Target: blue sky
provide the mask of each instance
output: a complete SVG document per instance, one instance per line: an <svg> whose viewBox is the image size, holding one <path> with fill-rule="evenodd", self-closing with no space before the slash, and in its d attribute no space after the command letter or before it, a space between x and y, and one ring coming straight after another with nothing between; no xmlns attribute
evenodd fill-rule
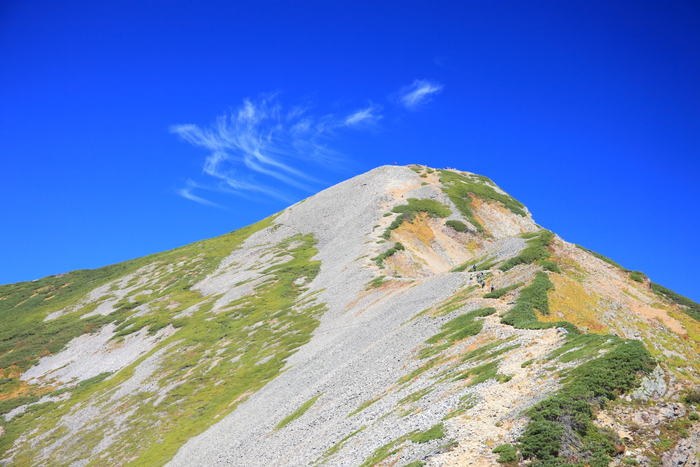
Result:
<svg viewBox="0 0 700 467"><path fill-rule="evenodd" d="M530 208L537 222L566 239L605 254L629 268L645 271L653 280L699 301L700 155L700 4L694 1L355 1L351 2L299 1L60 2L5 0L0 6L0 193L3 207L0 226L0 284L28 280L76 269L98 267L216 236L256 221L322 189L383 164L419 164L457 168L486 175Z"/></svg>

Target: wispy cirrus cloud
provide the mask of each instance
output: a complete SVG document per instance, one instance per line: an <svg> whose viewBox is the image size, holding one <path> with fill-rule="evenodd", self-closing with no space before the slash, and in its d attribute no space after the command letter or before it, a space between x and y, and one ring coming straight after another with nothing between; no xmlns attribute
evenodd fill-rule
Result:
<svg viewBox="0 0 700 467"><path fill-rule="evenodd" d="M400 89L398 93L398 101L406 108L410 110L417 110L422 106L431 100L433 95L442 91L444 85L432 81L415 79L413 83Z"/></svg>
<svg viewBox="0 0 700 467"><path fill-rule="evenodd" d="M382 116L378 113L382 110L378 105L371 104L367 108L358 110L345 118L344 121L345 126L351 127L366 124L373 124L377 122Z"/></svg>
<svg viewBox="0 0 700 467"><path fill-rule="evenodd" d="M200 187L192 181L188 180L185 187L177 190L177 193L181 196L192 201L205 205L217 207L221 208L222 206L219 205L194 194L193 195L193 190Z"/></svg>
<svg viewBox="0 0 700 467"><path fill-rule="evenodd" d="M246 99L240 107L220 116L208 128L192 124L171 125L170 130L188 142L209 151L203 165L203 172L213 184L201 185L190 181L185 188L178 190L178 194L187 199L203 204L217 205L193 193L196 188L248 196L255 194L290 201L289 189L312 191L322 182L313 175L311 170L299 168L306 165L332 167L340 164L340 158L329 146L329 142L341 128L361 128L375 124L381 117L381 108L374 104L352 112L345 116L332 114L320 116L313 115L309 107L299 106L286 111L274 96L252 100Z"/></svg>

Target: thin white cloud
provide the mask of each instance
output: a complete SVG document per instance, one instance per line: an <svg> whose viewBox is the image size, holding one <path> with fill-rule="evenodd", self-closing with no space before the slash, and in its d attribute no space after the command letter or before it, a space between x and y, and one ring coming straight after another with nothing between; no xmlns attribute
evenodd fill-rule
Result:
<svg viewBox="0 0 700 467"><path fill-rule="evenodd" d="M433 95L442 91L443 87L441 84L427 80L415 80L412 84L404 87L399 90L398 95L399 102L405 107L410 110L417 110L422 106L431 100L432 96Z"/></svg>
<svg viewBox="0 0 700 467"><path fill-rule="evenodd" d="M193 194L192 190L197 187L195 184L188 180L187 187L177 190L177 193L181 196L189 200L196 202L200 204L222 208L222 206L198 196Z"/></svg>
<svg viewBox="0 0 700 467"><path fill-rule="evenodd" d="M377 105L372 104L364 109L359 110L346 117L344 120L344 124L347 126L356 126L362 124L373 124L377 122L382 116L378 114L381 110Z"/></svg>
<svg viewBox="0 0 700 467"><path fill-rule="evenodd" d="M375 123L381 118L380 107L372 104L365 108L353 112L344 118L333 115L318 117L311 115L309 107L297 106L285 112L274 96L265 96L255 101L246 99L240 107L218 117L210 127L205 128L192 124L173 125L169 129L187 142L210 151L203 164L203 173L216 181L215 187L206 188L229 193L260 195L290 201L284 187L294 188L310 192L321 183L309 170L301 167L337 166L340 160L337 154L329 148L327 142L341 128L360 127ZM195 188L204 188L193 184L179 192L181 196L205 205L207 201L192 193Z"/></svg>

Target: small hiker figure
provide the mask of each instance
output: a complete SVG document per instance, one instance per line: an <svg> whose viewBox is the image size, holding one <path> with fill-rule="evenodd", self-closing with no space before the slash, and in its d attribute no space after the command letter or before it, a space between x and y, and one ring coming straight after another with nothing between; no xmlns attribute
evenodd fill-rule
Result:
<svg viewBox="0 0 700 467"><path fill-rule="evenodd" d="M492 292L494 292L495 288L493 284L492 283L490 290Z"/></svg>

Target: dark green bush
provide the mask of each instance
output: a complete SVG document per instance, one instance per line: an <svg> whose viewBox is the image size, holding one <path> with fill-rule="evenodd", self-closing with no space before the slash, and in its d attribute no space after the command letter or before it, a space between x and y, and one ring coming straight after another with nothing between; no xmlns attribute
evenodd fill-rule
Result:
<svg viewBox="0 0 700 467"><path fill-rule="evenodd" d="M518 283L505 287L497 289L484 295L483 298L492 298L496 299L501 297L507 293L525 284L522 282L518 282Z"/></svg>
<svg viewBox="0 0 700 467"><path fill-rule="evenodd" d="M451 227L455 230L459 232L463 232L467 230L467 226L463 222L455 220L448 220L445 224Z"/></svg>
<svg viewBox="0 0 700 467"><path fill-rule="evenodd" d="M401 250L405 250L405 247L399 242L395 242L394 246L372 259L376 263L378 267L383 268L384 266L384 260L396 253L396 252Z"/></svg>
<svg viewBox="0 0 700 467"><path fill-rule="evenodd" d="M492 452L500 455L496 462L503 463L512 463L517 461L517 451L515 447L508 443L497 446Z"/></svg>
<svg viewBox="0 0 700 467"><path fill-rule="evenodd" d="M697 421L700 419L700 415L696 412L692 412L688 415L688 419L692 421Z"/></svg>
<svg viewBox="0 0 700 467"><path fill-rule="evenodd" d="M645 279L647 279L647 275L644 273L640 271L633 271L629 273L629 277L633 280L637 282L644 282Z"/></svg>
<svg viewBox="0 0 700 467"><path fill-rule="evenodd" d="M481 320L475 320L475 318L488 316L493 314L497 311L493 308L482 308L470 311L455 318L444 324L441 328L443 331L429 338L425 343L436 343L444 339L451 343L477 334L481 331L483 324Z"/></svg>
<svg viewBox="0 0 700 467"><path fill-rule="evenodd" d="M545 260L541 260L536 262L536 264L540 266L544 269L553 272L557 273L561 273L561 270L557 264L551 261Z"/></svg>
<svg viewBox="0 0 700 467"><path fill-rule="evenodd" d="M695 387L687 390L686 391L683 396L683 399L686 404L696 405L700 404L700 387Z"/></svg>

